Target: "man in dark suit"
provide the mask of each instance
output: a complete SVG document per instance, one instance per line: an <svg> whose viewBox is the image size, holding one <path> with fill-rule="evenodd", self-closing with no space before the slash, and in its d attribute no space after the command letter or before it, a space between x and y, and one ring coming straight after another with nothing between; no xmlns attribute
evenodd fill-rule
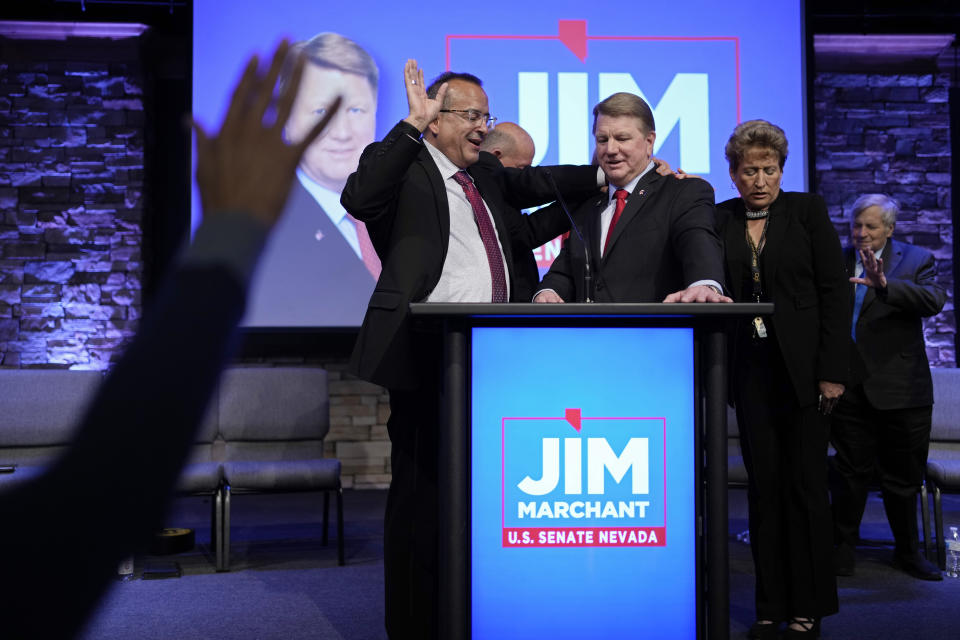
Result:
<svg viewBox="0 0 960 640"><path fill-rule="evenodd" d="M845 252L851 282L856 284L853 309L852 336L865 367L863 382L846 391L835 411L831 440L837 452L832 492L836 542L835 563L838 575L854 574L854 550L867 497L867 487L878 470L887 519L895 539L894 564L917 579L942 580L940 572L919 553L916 496L923 479L930 437L933 390L923 333L922 318L940 313L947 294L936 282L936 267L930 251L892 239L898 207L896 202L882 194L861 195L854 205L851 232L854 246Z"/></svg>
<svg viewBox="0 0 960 640"><path fill-rule="evenodd" d="M651 157L656 136L652 112L646 102L631 93L616 93L594 107L594 132L597 158L609 185L607 195L588 199L575 209L574 219L588 244L594 291L584 291L584 273L587 257L583 244L571 235L545 277L534 301L540 302L582 301L589 298L602 302L731 302L722 292L723 268L721 244L714 229L714 195L710 184L700 179L680 179L658 174Z"/></svg>
<svg viewBox="0 0 960 640"><path fill-rule="evenodd" d="M384 550L387 633L392 638L428 639L437 637L437 436L441 423L438 400L442 397L441 347L435 335L415 331L408 309L409 302L507 302L515 291L512 252L518 242L528 250L548 240L557 231L539 215L508 216L507 207L524 208L553 200L553 189L542 169L475 171L479 149L491 123L487 97L476 76L445 73L426 88L416 61L408 60L404 72L410 114L387 134L385 139L365 149L356 172L348 178L341 200L348 211L366 224L384 266L355 345L351 368L362 378L389 388L391 412L387 427L391 440L392 480L386 508ZM597 172L593 167L557 167L552 170L568 195L584 196L598 187Z"/></svg>
<svg viewBox="0 0 960 640"><path fill-rule="evenodd" d="M339 34L326 32L294 46L307 57L308 64L283 134L292 142L299 142L338 94L344 97L343 108L321 137L314 141L303 156L283 217L272 234L253 284L250 303L243 323L249 326L358 326L381 266L363 224L350 217L340 203L340 194L348 176L355 170L363 149L375 139L378 69L372 57L355 42Z"/></svg>
<svg viewBox="0 0 960 640"><path fill-rule="evenodd" d="M498 166L522 169L532 164L535 153L535 144L531 136L520 126L511 122L501 122L492 129L484 139L480 148L488 154L481 154L476 166L496 171ZM520 301L529 301L540 284L540 274L536 259L532 251L522 246L513 246L514 270L514 286L513 299ZM540 211L539 216L552 216L557 225L558 235L569 231L569 221L558 204L554 203L549 210ZM523 215L520 211L513 209L509 215Z"/></svg>

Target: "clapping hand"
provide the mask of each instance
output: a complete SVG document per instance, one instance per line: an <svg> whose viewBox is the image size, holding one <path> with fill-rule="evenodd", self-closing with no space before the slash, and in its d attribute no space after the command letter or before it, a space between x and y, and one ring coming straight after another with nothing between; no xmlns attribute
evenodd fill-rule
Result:
<svg viewBox="0 0 960 640"><path fill-rule="evenodd" d="M883 263L882 258L877 258L873 251L868 249L859 249L860 258L864 268L861 277L853 277L849 278L850 283L862 284L879 289L885 289L887 286L887 280L883 272Z"/></svg>
<svg viewBox="0 0 960 640"><path fill-rule="evenodd" d="M265 73L261 71L258 55L251 57L235 89L219 133L212 137L196 120L191 123L196 134L197 156L196 177L205 216L224 211L246 211L270 227L275 223L283 209L295 175L295 170L305 149L318 136L338 110L341 100L339 96L329 107L325 115L301 141L295 144L288 144L283 138L283 127L290 113L299 85L305 62L303 55L297 56L290 82L281 90L276 101L275 116L269 121L263 120L271 104L277 79L290 51L290 42L284 39L274 52L270 66Z"/></svg>
<svg viewBox="0 0 960 640"><path fill-rule="evenodd" d="M439 88L435 98L428 97L424 80L422 69L419 69L415 59L407 59L404 70L404 77L409 109L409 116L404 120L422 132L426 129L429 124L438 117L448 86L445 82Z"/></svg>

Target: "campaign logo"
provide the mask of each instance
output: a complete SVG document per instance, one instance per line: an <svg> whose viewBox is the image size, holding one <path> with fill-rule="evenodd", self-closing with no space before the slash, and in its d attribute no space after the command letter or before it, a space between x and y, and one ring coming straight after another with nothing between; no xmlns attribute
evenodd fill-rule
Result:
<svg viewBox="0 0 960 640"><path fill-rule="evenodd" d="M657 135L653 153L690 173L697 174L716 185L727 180L723 143L741 118L740 43L738 36L636 35L589 33L586 20L561 20L544 24L558 25L552 34L447 34L446 39L446 69L468 70L482 78L493 114L503 121L514 121L530 133L536 148L533 164L586 164L592 161L594 144L592 133L593 106L616 92L630 92L643 98L653 111ZM546 268L561 250L558 238L535 252L540 268Z"/></svg>
<svg viewBox="0 0 960 640"><path fill-rule="evenodd" d="M665 546L667 533L666 492L666 419L662 417L583 417L580 409L566 409L564 417L506 417L502 419L502 541L505 547Z"/></svg>

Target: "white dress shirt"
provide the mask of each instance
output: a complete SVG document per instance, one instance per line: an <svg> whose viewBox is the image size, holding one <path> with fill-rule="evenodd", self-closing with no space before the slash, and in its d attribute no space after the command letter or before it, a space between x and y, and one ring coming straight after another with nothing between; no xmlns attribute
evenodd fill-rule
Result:
<svg viewBox="0 0 960 640"><path fill-rule="evenodd" d="M444 181L450 216L450 230L447 250L440 278L435 288L427 295L426 302L490 302L492 298L492 278L485 248L474 215L473 209L462 187L453 177L460 169L439 150L424 139L424 144L437 166ZM508 300L510 291L509 272L504 257L498 234L497 241L506 281ZM496 223L489 210L489 206L483 202L495 230Z"/></svg>

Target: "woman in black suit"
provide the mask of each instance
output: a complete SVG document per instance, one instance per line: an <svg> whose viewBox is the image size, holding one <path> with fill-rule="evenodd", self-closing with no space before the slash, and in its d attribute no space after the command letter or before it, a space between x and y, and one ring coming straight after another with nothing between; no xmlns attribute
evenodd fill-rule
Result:
<svg viewBox="0 0 960 640"><path fill-rule="evenodd" d="M837 591L832 562L832 527L827 484L828 423L826 418L843 392L848 370L850 312L849 291L839 239L820 196L780 190L788 143L782 129L761 119L738 124L725 148L730 174L740 196L717 205L718 231L725 245L727 280L736 302L774 302L774 316L740 321L731 335L731 397L735 405L743 455L748 473L749 530L756 575L756 621L748 632L751 638L778 638L782 622L787 622L782 637L813 638L819 635L820 618L838 611Z"/></svg>

